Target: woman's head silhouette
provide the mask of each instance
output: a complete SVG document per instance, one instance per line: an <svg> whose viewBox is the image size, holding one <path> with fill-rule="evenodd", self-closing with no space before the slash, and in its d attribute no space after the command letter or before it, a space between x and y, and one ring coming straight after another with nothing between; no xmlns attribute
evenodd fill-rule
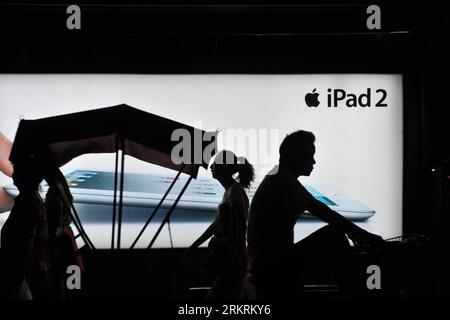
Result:
<svg viewBox="0 0 450 320"><path fill-rule="evenodd" d="M217 154L211 167L212 176L219 180L231 177L238 172L238 176L235 180L245 188L248 188L254 179L254 169L252 165L243 157L238 157L232 152L227 150L223 150Z"/></svg>

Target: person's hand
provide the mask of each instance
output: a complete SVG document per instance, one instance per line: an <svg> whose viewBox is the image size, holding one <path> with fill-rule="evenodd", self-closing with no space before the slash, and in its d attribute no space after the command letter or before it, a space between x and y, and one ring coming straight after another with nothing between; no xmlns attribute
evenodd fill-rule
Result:
<svg viewBox="0 0 450 320"><path fill-rule="evenodd" d="M350 237L354 244L359 247L366 247L379 248L383 246L384 245L384 241L382 237L372 233L366 231L362 229L361 228L361 232L359 232L351 237Z"/></svg>

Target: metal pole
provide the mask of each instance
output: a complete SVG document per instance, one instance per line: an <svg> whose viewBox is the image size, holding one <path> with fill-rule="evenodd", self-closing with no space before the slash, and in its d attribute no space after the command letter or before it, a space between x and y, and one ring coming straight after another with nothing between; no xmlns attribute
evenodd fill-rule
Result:
<svg viewBox="0 0 450 320"><path fill-rule="evenodd" d="M150 249L154 243L159 234L164 226L164 225L169 219L173 211L177 205L180 199L181 198L192 179L192 177L191 175L186 183L178 196L172 206L166 214L165 218L158 229L148 247L146 248L149 249Z"/></svg>
<svg viewBox="0 0 450 320"><path fill-rule="evenodd" d="M71 216L73 222L79 233L83 239L87 246L94 250L95 250L95 247L85 232L76 210L72 202L69 204L70 200L65 197L63 191L59 188L56 185L57 193L58 195Z"/></svg>
<svg viewBox="0 0 450 320"><path fill-rule="evenodd" d="M123 208L123 197L124 177L124 159L125 155L123 142L124 140L122 136L121 138L121 144L122 148L121 159L121 166L120 179L119 200L118 224L118 230L117 245L117 249L120 249L121 243L121 229Z"/></svg>
<svg viewBox="0 0 450 320"><path fill-rule="evenodd" d="M152 213L141 230L137 237L132 244L130 248L131 249L133 249L144 232L148 225L154 217L156 213L159 209L162 204L174 185L178 179L185 165L183 164L176 176L167 190L161 199L158 204L154 209Z"/></svg>
<svg viewBox="0 0 450 320"><path fill-rule="evenodd" d="M116 201L117 195L117 189L118 169L119 148L118 141L116 144L115 169L114 182L113 205L112 228L111 243L111 249L114 249L115 231L116 217L116 213L117 199Z"/></svg>

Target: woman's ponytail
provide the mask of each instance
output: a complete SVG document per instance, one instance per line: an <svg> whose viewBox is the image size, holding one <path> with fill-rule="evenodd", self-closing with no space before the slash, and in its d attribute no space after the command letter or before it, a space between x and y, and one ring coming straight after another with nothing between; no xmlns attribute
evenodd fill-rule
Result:
<svg viewBox="0 0 450 320"><path fill-rule="evenodd" d="M252 181L254 180L255 176L254 171L254 167L249 163L247 159L243 157L239 157L238 162L238 172L239 176L237 178L240 184L245 188L249 188Z"/></svg>

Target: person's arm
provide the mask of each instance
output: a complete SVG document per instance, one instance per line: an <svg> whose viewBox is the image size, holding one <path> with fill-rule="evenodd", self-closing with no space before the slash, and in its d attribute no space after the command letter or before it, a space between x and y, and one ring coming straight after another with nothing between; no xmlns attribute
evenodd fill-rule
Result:
<svg viewBox="0 0 450 320"><path fill-rule="evenodd" d="M310 212L318 218L327 223L335 226L339 229L346 233L350 234L354 234L359 232L363 230L351 222L335 211L331 209L326 205L318 200L314 199L309 204L307 207L308 211Z"/></svg>
<svg viewBox="0 0 450 320"><path fill-rule="evenodd" d="M202 244L207 240L213 236L216 230L217 220L218 219L216 216L216 218L211 224L204 232L189 248L189 249L193 249L198 247Z"/></svg>
<svg viewBox="0 0 450 320"><path fill-rule="evenodd" d="M192 245L186 249L182 255L182 259L187 263L190 259L193 251L197 248L207 240L213 236L216 230L217 220L217 216L216 218L211 224L198 239L196 239Z"/></svg>
<svg viewBox="0 0 450 320"><path fill-rule="evenodd" d="M309 211L318 218L327 223L335 226L343 232L347 234L352 240L359 240L365 242L369 244L376 245L382 243L383 239L375 234L370 233L363 229L359 227L335 211L331 209L323 203L315 199L313 199L308 202L307 209Z"/></svg>
<svg viewBox="0 0 450 320"><path fill-rule="evenodd" d="M291 185L290 190L295 190L295 195L294 196L298 206L307 210L321 220L329 224L334 226L338 229L347 234L350 239L355 242L361 242L373 245L380 245L383 243L383 239L379 236L368 232L350 221L335 211L331 209L325 204L316 199L295 179L290 182L295 185Z"/></svg>

